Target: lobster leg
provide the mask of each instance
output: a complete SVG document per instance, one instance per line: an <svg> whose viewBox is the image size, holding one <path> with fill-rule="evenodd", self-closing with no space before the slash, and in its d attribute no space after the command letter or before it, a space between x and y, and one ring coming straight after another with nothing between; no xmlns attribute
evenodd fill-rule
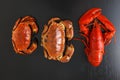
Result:
<svg viewBox="0 0 120 80"><path fill-rule="evenodd" d="M114 26L106 17L101 14L101 15L97 17L98 21L99 19L100 21L103 25L102 28L103 26L105 31L107 31L103 34L104 40L104 44L106 45L110 43L112 38L114 35L116 31Z"/></svg>
<svg viewBox="0 0 120 80"><path fill-rule="evenodd" d="M89 43L89 39L88 36L84 35L86 34L81 34L81 36L85 37L86 41L87 42L83 43L87 45Z"/></svg>
<svg viewBox="0 0 120 80"><path fill-rule="evenodd" d="M86 35L82 34L80 35L84 37L85 37L86 41L85 40L81 40L81 42L85 45L86 49L85 47L85 53L88 57L89 53L89 39Z"/></svg>

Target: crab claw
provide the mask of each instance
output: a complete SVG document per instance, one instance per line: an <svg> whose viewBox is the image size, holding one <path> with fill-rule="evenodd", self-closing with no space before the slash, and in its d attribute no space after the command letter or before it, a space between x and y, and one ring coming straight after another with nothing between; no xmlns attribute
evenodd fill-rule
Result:
<svg viewBox="0 0 120 80"><path fill-rule="evenodd" d="M67 45L65 53L61 59L59 60L64 63L69 62L69 61L71 58L74 52L74 46L72 44L69 46Z"/></svg>
<svg viewBox="0 0 120 80"><path fill-rule="evenodd" d="M65 28L66 32L65 30L66 35L66 39L67 37L69 41L70 40L72 39L74 34L73 29L73 25L71 21L69 20L65 20L61 22L63 25L64 23L64 25L66 29Z"/></svg>
<svg viewBox="0 0 120 80"><path fill-rule="evenodd" d="M22 22L28 22L28 24L32 29L33 33L38 33L38 28L36 22L35 24L36 21L33 17L29 16L25 16L21 21Z"/></svg>
<svg viewBox="0 0 120 80"><path fill-rule="evenodd" d="M73 29L72 22L69 20L65 20L60 23L64 24L65 28L66 37L68 40L68 41L72 39L74 34ZM59 60L64 63L69 62L69 61L71 58L74 52L74 47L71 43L71 45L67 45L66 48L65 53L61 59Z"/></svg>

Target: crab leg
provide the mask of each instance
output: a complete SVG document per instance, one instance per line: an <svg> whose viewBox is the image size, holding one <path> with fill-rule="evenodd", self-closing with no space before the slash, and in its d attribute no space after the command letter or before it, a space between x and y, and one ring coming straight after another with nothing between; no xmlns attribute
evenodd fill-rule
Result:
<svg viewBox="0 0 120 80"><path fill-rule="evenodd" d="M104 26L102 27L106 28L103 30L107 31L103 34L104 38L104 44L106 45L110 43L112 38L114 35L116 31L114 26L106 17L101 14L101 15L97 17L98 21L99 19L100 21Z"/></svg>
<svg viewBox="0 0 120 80"><path fill-rule="evenodd" d="M99 8L93 8L89 10L80 18L79 23L80 29L80 33L81 32L86 35L90 34L89 33L89 29L87 28L92 21L101 14L101 9Z"/></svg>
<svg viewBox="0 0 120 80"><path fill-rule="evenodd" d="M16 29L21 20L21 18L19 18L16 22L13 28L13 31Z"/></svg>
<svg viewBox="0 0 120 80"><path fill-rule="evenodd" d="M37 41L36 40L38 39L34 40L32 44L31 43L30 47L25 50L24 49L24 53L31 54L33 50L34 51L37 47Z"/></svg>
<svg viewBox="0 0 120 80"><path fill-rule="evenodd" d="M64 54L62 58L60 58L60 61L64 63L69 62L69 61L71 58L74 52L74 46L71 44L69 47L68 44L65 52L65 56Z"/></svg>

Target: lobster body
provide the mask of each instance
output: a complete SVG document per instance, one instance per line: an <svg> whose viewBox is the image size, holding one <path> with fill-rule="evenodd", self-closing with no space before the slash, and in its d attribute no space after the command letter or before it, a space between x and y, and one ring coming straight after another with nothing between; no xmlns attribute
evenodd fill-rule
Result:
<svg viewBox="0 0 120 80"><path fill-rule="evenodd" d="M103 57L104 51L104 41L102 33L100 28L96 23L96 27L95 25L90 33L89 40L89 41L88 45L89 43L88 47L86 47L85 51L88 57L88 60L92 65L97 66L101 63Z"/></svg>
<svg viewBox="0 0 120 80"><path fill-rule="evenodd" d="M97 66L99 66L102 61L104 53L104 46L109 44L116 31L113 24L103 15L102 14L101 9L99 8L93 8L89 10L79 19L80 35L82 36L87 40L82 40L82 41L84 44L86 48L85 47L85 52L88 58L88 60L92 65L96 67Z"/></svg>

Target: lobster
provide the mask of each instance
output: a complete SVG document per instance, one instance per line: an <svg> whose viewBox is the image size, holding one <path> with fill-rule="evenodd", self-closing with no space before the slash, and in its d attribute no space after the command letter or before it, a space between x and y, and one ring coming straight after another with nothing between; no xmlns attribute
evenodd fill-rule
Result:
<svg viewBox="0 0 120 80"><path fill-rule="evenodd" d="M114 26L102 13L102 9L98 8L93 8L89 10L79 19L79 21L80 35L86 39L84 40L85 39L80 40L84 43L85 47L85 51L84 49L86 55L87 55L88 60L92 65L96 67L99 66L102 61L104 53L105 53L104 48L104 47L110 43L112 38L114 35L116 31Z"/></svg>

